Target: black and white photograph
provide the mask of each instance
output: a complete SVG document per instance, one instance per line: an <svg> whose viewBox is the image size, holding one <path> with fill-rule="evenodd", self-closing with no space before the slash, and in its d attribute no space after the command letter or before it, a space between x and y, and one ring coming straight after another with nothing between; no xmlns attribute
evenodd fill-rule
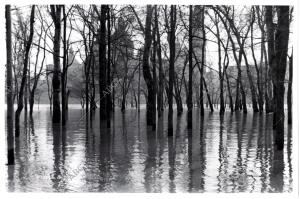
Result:
<svg viewBox="0 0 300 199"><path fill-rule="evenodd" d="M272 193L299 196L298 186L299 148L297 81L298 39L296 35L299 21L298 6L292 2L277 5L263 4L230 4L189 3L184 1L146 3L125 3L96 1L92 3L55 3L44 1L39 4L28 2L6 2L2 4L1 48L2 54L1 69L2 135L2 180L6 194L24 193L95 193L109 197L111 193L136 193L185 193L184 197L197 192L196 198L208 193L239 193L238 197L243 197L243 193L267 194Z"/></svg>

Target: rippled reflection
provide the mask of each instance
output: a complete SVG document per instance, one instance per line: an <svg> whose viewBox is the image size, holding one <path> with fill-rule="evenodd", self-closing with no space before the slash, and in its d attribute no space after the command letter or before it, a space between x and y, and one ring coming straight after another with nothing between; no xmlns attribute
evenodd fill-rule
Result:
<svg viewBox="0 0 300 199"><path fill-rule="evenodd" d="M274 151L272 143L273 136L272 123L272 115L234 113L226 112L224 116L220 116L218 112L214 113L207 112L202 118L198 109L193 110L193 130L186 130L186 111L180 116L174 115L174 137L167 137L167 110L162 118L157 121L156 131L146 127L145 109L138 112L134 109L128 110L123 114L117 109L112 116L110 129L101 128L98 112L88 118L81 109L69 109L67 126L52 125L50 111L45 108L35 112L33 118L23 118L23 123L21 137L15 141L16 165L7 167L7 185L8 191L27 192L35 191L60 192L292 192L292 131L290 126L286 125L285 147L283 152Z"/></svg>

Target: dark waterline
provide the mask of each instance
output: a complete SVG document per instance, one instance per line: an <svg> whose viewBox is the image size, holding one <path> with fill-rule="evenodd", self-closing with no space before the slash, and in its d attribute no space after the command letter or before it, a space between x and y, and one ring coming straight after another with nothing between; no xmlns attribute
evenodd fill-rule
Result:
<svg viewBox="0 0 300 199"><path fill-rule="evenodd" d="M146 127L145 110L141 110L140 114L134 109L128 109L123 116L118 108L112 116L111 129L100 129L98 110L91 120L85 118L85 111L78 109L70 109L68 113L68 122L66 127L53 126L51 122L51 116L48 108L42 108L34 113L33 119L23 124L20 138L15 143L16 165L7 167L7 185L8 191L25 192L174 192L292 192L292 170L291 160L292 138L290 126L286 124L285 139L285 147L283 152L277 152L273 150L272 141L273 137L272 122L272 115L247 114L226 112L222 119L218 112L212 113L206 112L205 117L201 119L199 109L194 109L193 114L193 131L186 131L186 109L180 118L174 114L174 137L167 137L167 110L164 114L164 119L158 120L156 132Z"/></svg>

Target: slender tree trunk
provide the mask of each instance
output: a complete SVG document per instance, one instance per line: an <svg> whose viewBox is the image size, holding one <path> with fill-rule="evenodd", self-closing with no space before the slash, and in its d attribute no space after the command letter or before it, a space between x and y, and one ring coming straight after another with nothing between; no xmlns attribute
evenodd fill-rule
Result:
<svg viewBox="0 0 300 199"><path fill-rule="evenodd" d="M110 7L108 4L107 9L107 42L108 47L107 58L107 85L108 89L106 101L107 109L106 108L107 122L107 128L110 128L111 126L110 121L110 117L112 109L111 94L111 57L111 21L110 17L111 11L110 12Z"/></svg>
<svg viewBox="0 0 300 199"><path fill-rule="evenodd" d="M23 118L27 118L27 113L28 109L27 111L28 105L28 84L29 80L30 66L30 56L29 54L28 67L27 73L25 81L24 94L24 115L25 117ZM26 123L26 120L25 121Z"/></svg>
<svg viewBox="0 0 300 199"><path fill-rule="evenodd" d="M126 109L125 105L126 107L126 95L123 87L123 92L121 104L121 112L125 112L125 107Z"/></svg>
<svg viewBox="0 0 300 199"><path fill-rule="evenodd" d="M33 113L34 101L35 93L39 79L40 76L44 65L45 57L46 49L45 51L46 43L45 41L44 44L43 57L42 61L38 74L37 73L37 68L39 57L40 49L40 45L42 37L43 29L41 29L40 35L38 42L38 47L36 56L36 60L34 72L34 79L33 86L30 92L30 88L29 90L30 94L29 98L30 110L30 116L31 118ZM45 35L46 37L46 32ZM45 40L45 37L44 38Z"/></svg>
<svg viewBox="0 0 300 199"><path fill-rule="evenodd" d="M60 100L59 96L60 88L60 51L61 31L61 6L59 5L51 5L51 13L55 28L54 38L53 53L53 63L54 65L52 82L53 92L53 97L52 101L53 103L53 107L52 122L55 123L60 123L61 119Z"/></svg>
<svg viewBox="0 0 300 199"><path fill-rule="evenodd" d="M159 119L162 115L163 109L163 98L164 82L162 60L161 51L160 36L159 32L158 19L157 7L155 4L155 24L156 28L157 46L157 52L159 68L159 82L157 98L157 103L158 117Z"/></svg>
<svg viewBox="0 0 300 199"><path fill-rule="evenodd" d="M261 85L260 74L260 70L259 70L255 55L254 46L254 41L253 43L254 38L252 37L254 37L253 32L253 23L251 23L251 28L250 26L251 32L251 46L250 44L251 48L252 56L254 61L254 65L256 70L257 76L257 82L258 98L259 112L262 113L263 111L263 97ZM255 13L254 8L252 8L253 10L252 15L253 13L253 17L255 17ZM253 20L255 20L254 18Z"/></svg>
<svg viewBox="0 0 300 199"><path fill-rule="evenodd" d="M156 59L157 45L156 36L157 32L157 28L154 24L152 36L153 42L152 60L152 71L154 87L154 98L153 102L154 104L153 113L153 118L157 119L156 118L156 101L157 87L157 83L156 66ZM156 121L154 121L152 125L152 130L154 131L156 128ZM155 10L155 7L154 8Z"/></svg>
<svg viewBox="0 0 300 199"><path fill-rule="evenodd" d="M187 123L187 127L188 129L192 129L192 116L193 102L192 98L193 94L192 86L193 80L192 81L193 69L193 7L191 4L189 7L189 50L188 54L189 62L189 73L188 78L189 76L188 85L188 93L187 100L188 114L187 118L188 122Z"/></svg>
<svg viewBox="0 0 300 199"><path fill-rule="evenodd" d="M90 112L90 116L92 116L93 112L96 108L95 95L95 57L93 53L92 52L91 58L92 64L91 62L92 72L92 91L90 103L90 107L91 111Z"/></svg>
<svg viewBox="0 0 300 199"><path fill-rule="evenodd" d="M14 160L14 131L13 133L14 125L13 116L14 112L13 91L12 67L12 47L11 16L11 6L9 5L5 5L6 30L6 50L7 54L6 75L6 91L7 99L7 115L6 119L7 125L7 164L10 165L14 165L15 161Z"/></svg>
<svg viewBox="0 0 300 199"><path fill-rule="evenodd" d="M207 94L207 98L211 112L213 112L214 111L212 101L210 98L210 96L207 86L205 79L203 77L203 83Z"/></svg>
<svg viewBox="0 0 300 199"><path fill-rule="evenodd" d="M201 22L202 35L203 39L201 54L201 60L200 77L200 110L201 116L204 116L204 110L203 97L204 99L203 92L203 85L204 73L205 55L205 47L206 39L205 26L204 21L205 11L205 7L203 6Z"/></svg>
<svg viewBox="0 0 300 199"><path fill-rule="evenodd" d="M19 137L20 133L20 115L23 108L23 97L24 87L26 90L25 85L25 84L28 68L28 63L29 53L33 39L34 29L33 30L34 23L35 5L33 5L31 10L30 21L30 34L28 40L24 43L26 43L25 50L24 64L22 78L20 87L19 92L19 96L18 105L17 109L15 113L15 137Z"/></svg>
<svg viewBox="0 0 300 199"><path fill-rule="evenodd" d="M207 99L211 112L212 112L214 111L212 101L213 103L213 99L211 99L206 83L204 76L202 79L203 79L203 84L207 95ZM196 65L198 66L199 72L201 69L201 67L194 51L193 50L194 59L195 57ZM200 105L200 103L199 101L198 105ZM200 102L200 98L199 100ZM201 75L201 72L200 73Z"/></svg>
<svg viewBox="0 0 300 199"><path fill-rule="evenodd" d="M173 95L174 79L174 75L175 55L175 37L176 17L176 7L175 5L171 5L170 20L170 24L171 28L170 33L170 40L169 44L170 50L170 58L169 77L168 97L169 110L168 115L168 134L169 136L173 136Z"/></svg>
<svg viewBox="0 0 300 199"><path fill-rule="evenodd" d="M138 71L139 69L138 74L138 112L140 112L140 92L141 94L140 89L140 80L141 72L140 74L141 70L140 69L141 63L140 56L139 58L139 62ZM114 95L114 92L113 93Z"/></svg>
<svg viewBox="0 0 300 199"><path fill-rule="evenodd" d="M229 78L226 70L225 73L227 83L227 87L229 100L231 112L234 112L234 108L232 95L231 91Z"/></svg>
<svg viewBox="0 0 300 199"><path fill-rule="evenodd" d="M293 51L292 54L289 59L289 78L288 89L287 96L288 112L288 124L292 124L292 91L293 75Z"/></svg>
<svg viewBox="0 0 300 199"><path fill-rule="evenodd" d="M260 64L262 69L264 64L265 73L264 79L265 77L265 82L264 87L265 85L264 91L265 105L265 109L266 113L272 112L272 109L270 99L271 99L270 94L270 89L271 91L270 84L270 79L268 62L266 49L265 46L266 39L265 38L265 22L263 22L262 17L263 14L260 14L260 10L259 6L256 6L256 11L258 19L258 23L261 33L261 60ZM263 13L262 10L261 13ZM264 60L264 63L263 62Z"/></svg>
<svg viewBox="0 0 300 199"><path fill-rule="evenodd" d="M222 71L222 66L221 59L222 61L221 46L221 40L219 30L218 24L216 25L218 41L217 44L218 42L218 58L219 74L219 79L220 95L220 115L223 115L225 111L224 102L223 85L223 79L224 79Z"/></svg>
<svg viewBox="0 0 300 199"><path fill-rule="evenodd" d="M63 5L63 24L63 70L61 76L61 91L62 109L62 126L64 126L66 122L66 86L65 79L66 75L65 75L67 67L67 47L66 34L67 18L65 10L65 5Z"/></svg>

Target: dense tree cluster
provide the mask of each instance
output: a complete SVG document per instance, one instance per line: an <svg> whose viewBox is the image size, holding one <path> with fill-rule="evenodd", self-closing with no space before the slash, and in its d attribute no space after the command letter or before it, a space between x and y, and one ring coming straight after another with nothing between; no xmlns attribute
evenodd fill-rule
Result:
<svg viewBox="0 0 300 199"><path fill-rule="evenodd" d="M43 92L40 88L46 82L53 123L66 125L69 96L79 99L86 112L86 117L92 117L98 107L102 128L110 128L110 117L116 106L120 106L123 113L129 104L139 110L141 104L146 104L147 114L147 125L156 130L156 120L162 117L164 110L168 111L168 135L173 136L173 110L176 106L177 116L182 114L185 102L188 110L187 119L187 128L192 130L192 110L197 106L201 111L201 116L205 115L205 105L211 111L219 110L221 116L228 107L231 112L242 111L246 114L250 104L254 112L273 112L277 149L283 149L285 82L288 82L287 100L288 104L288 123L292 122L291 106L292 92L293 57L289 39L293 8L288 6L207 6L149 5L145 6L127 5L38 5L21 7L15 6L6 6L7 82L7 102L8 144L13 146L13 128L17 138L20 134L20 115L25 105L25 115L27 115L27 99L29 98L30 109L29 116L33 114L34 103L39 99ZM18 104L13 121L13 103ZM8 156L13 156L12 147L8 147ZM13 165L13 158L9 157L8 163ZM212 50L217 57L210 58ZM287 66L289 69L288 81L286 73Z"/></svg>

